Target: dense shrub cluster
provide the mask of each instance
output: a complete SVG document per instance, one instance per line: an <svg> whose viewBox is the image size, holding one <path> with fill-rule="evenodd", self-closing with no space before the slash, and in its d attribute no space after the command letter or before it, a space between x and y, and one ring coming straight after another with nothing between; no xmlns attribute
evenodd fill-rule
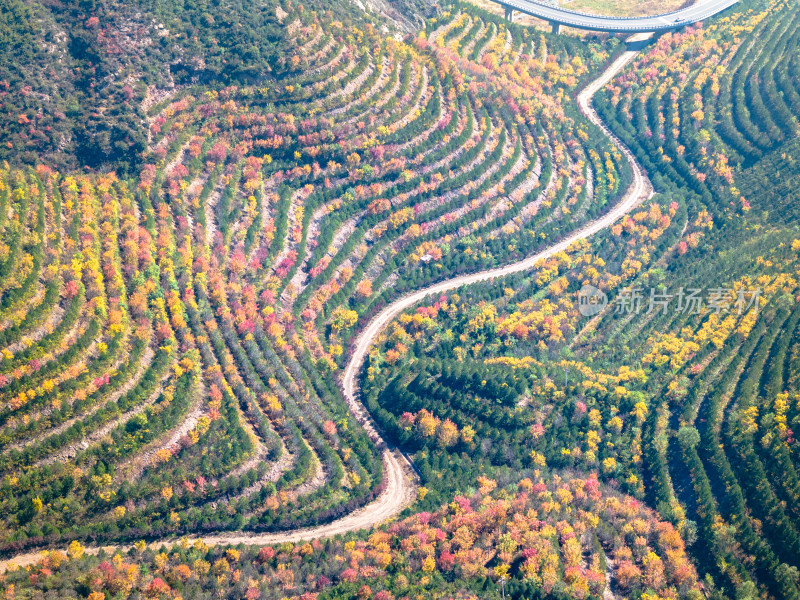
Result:
<svg viewBox="0 0 800 600"><path fill-rule="evenodd" d="M385 600L433 595L445 598L483 598L497 593L501 581L510 597L599 598L608 582L617 594L699 599L694 570L688 561L681 538L669 523L659 521L637 501L611 492L592 477L556 478L546 483L525 479L498 489L496 481L480 476L471 492L432 512L422 512L374 532L367 538L288 543L275 547L209 547L201 542L185 540L168 549L139 545L126 553L90 555L75 541L67 552L49 551L33 569L20 569L6 574L3 579L8 598L37 597L45 592L63 597L114 598L301 598L305 600L347 598Z"/></svg>

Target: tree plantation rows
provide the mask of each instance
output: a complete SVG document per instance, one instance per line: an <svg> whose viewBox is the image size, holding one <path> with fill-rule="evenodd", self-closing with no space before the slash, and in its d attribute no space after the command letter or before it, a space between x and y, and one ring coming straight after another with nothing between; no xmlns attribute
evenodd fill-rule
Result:
<svg viewBox="0 0 800 600"><path fill-rule="evenodd" d="M533 271L436 297L399 317L381 336L363 376L370 409L413 456L433 503L460 489L462 473L532 473L589 468L602 479L653 506L680 531L700 572L706 593L716 596L794 598L798 595L797 449L795 435L800 419L796 388L797 254L800 249L794 214L797 112L790 102L799 87L791 69L796 41L797 8L783 3L744 3L730 15L659 38L614 79L594 104L643 164L655 187L654 203L624 218L596 241L540 263ZM592 319L578 313L577 292L586 283L605 291L610 304ZM691 311L681 300L690 289L700 293L703 308Z"/></svg>
<svg viewBox="0 0 800 600"><path fill-rule="evenodd" d="M466 599L496 594L498 577L508 578L507 593L516 596L571 598L599 597L606 585L606 575L616 564L618 592L628 594L647 589L669 589L683 597L701 598L696 588L696 574L686 557L682 540L670 524L656 519L654 513L632 498L613 493L592 477L556 478L548 485L523 479L516 484L498 487L498 482L481 476L467 493L432 512L418 512L362 539L312 541L260 547L215 548L185 541L169 551L152 550L142 544L128 554L90 556L81 544L73 541L67 552L50 551L33 570L19 569L5 575L6 590L22 593L45 586L60 597L86 597L96 600L107 597L276 598L371 598L383 600L429 594L434 588Z"/></svg>
<svg viewBox="0 0 800 600"><path fill-rule="evenodd" d="M286 74L255 86L182 87L149 109L147 156L138 179L61 174L46 167L2 171L2 373L0 517L6 525L1 547L8 551L73 540L132 540L195 532L232 530L275 531L331 521L378 497L384 486L381 454L348 410L335 381L357 324L392 297L449 274L507 262L560 237L608 208L627 183L627 164L606 139L587 124L568 95L613 49L612 42L581 43L506 25L485 13L454 8L409 44L378 35L371 26L345 31L340 23L300 10L281 19L294 44ZM460 27L467 21L485 33L477 53Z"/></svg>
<svg viewBox="0 0 800 600"><path fill-rule="evenodd" d="M131 138L83 171L42 151L26 137L52 117L31 112L61 101L32 87L21 100L0 90L8 115L25 105L6 150L27 159L0 164L0 551L23 566L1 563L0 588L7 598L224 598L407 600L423 598L778 600L800 598L800 235L797 223L800 10L787 0L745 0L709 21L657 36L636 54L609 34L558 35L505 20L469 2L453 1L431 8L414 33L401 35L391 27L416 15L416 2L359 7L338 3L145 3L135 16L102 0L67 6L12 8L15 26L0 27L0 38L25 41L4 60L46 61L18 25L32 20L73 33L69 69L109 103L112 66L127 75L140 63L169 66L130 94L112 117L134 114ZM132 36L131 22L164 41L145 43L129 59L110 51ZM67 135L76 112L47 136ZM587 313L587 289L603 301ZM100 127L106 108L89 114Z"/></svg>

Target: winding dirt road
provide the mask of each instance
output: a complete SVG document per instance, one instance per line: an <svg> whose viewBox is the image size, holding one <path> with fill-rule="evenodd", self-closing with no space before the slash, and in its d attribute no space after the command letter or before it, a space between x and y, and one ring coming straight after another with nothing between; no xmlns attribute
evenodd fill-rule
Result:
<svg viewBox="0 0 800 600"><path fill-rule="evenodd" d="M595 80L578 94L578 103L581 111L611 139L627 159L633 174L633 180L621 201L607 213L558 243L516 263L502 267L455 278L435 284L394 301L373 318L357 338L352 356L345 370L342 383L345 397L351 410L373 440L384 448L383 457L386 486L383 492L376 500L346 516L325 525L279 533L262 534L243 532L223 533L198 537L207 545L226 545L230 544L265 545L330 537L352 531L371 528L396 515L412 502L416 492L416 483L411 473L410 464L400 452L387 448L360 399L357 376L370 347L383 328L399 314L429 296L441 294L466 285L489 280L533 268L538 262L566 249L575 242L589 237L612 224L639 204L653 195L652 186L627 147L611 133L591 106L592 96L607 83L634 58L638 51L627 51L622 54ZM10 563L23 566L35 563L41 556L41 552L30 552L0 562L0 572L4 572ZM153 547L170 547L180 542L173 538L151 543ZM104 546L108 550L127 550L130 545ZM86 552L97 553L100 547L89 547ZM199 538L190 536L189 542Z"/></svg>

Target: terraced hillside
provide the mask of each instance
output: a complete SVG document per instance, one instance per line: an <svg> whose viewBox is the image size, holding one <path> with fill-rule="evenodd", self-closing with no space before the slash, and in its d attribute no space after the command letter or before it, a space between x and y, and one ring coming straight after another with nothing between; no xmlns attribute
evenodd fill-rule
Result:
<svg viewBox="0 0 800 600"><path fill-rule="evenodd" d="M704 29L663 38L641 62L609 87L606 117L614 119L621 137L634 143L639 157L649 156L648 170L664 172L656 186L708 206L726 234L699 243L698 252L717 255L713 262L731 283L737 277L747 285L780 286L772 308L752 324L746 340L714 342L716 348L674 384L678 396L661 410L673 416L662 430L675 436L656 444L648 470L653 481L653 497L659 501L679 500L698 525L698 555L704 565L726 589L765 590L776 597L798 597L796 487L797 454L792 430L796 428L794 342L796 293L793 266L796 259L794 189L791 183L794 170L800 81L796 68L799 16L791 2L748 3L738 12ZM686 266L675 272L686 275Z"/></svg>
<svg viewBox="0 0 800 600"><path fill-rule="evenodd" d="M698 195L707 203L727 195L740 208L748 208L758 197L742 199L736 178L737 169L751 166L767 154L797 137L800 106L798 101L797 30L799 18L792 2L749 2L704 28L692 27L678 34L665 35L635 62L631 70L617 78L606 90L606 102L600 103L602 115L618 124L618 134L636 149L641 161L658 178L657 187Z"/></svg>
<svg viewBox="0 0 800 600"><path fill-rule="evenodd" d="M370 408L412 455L434 502L460 488L465 473L492 472L501 477L576 469L596 470L607 481L654 506L682 532L698 562L725 591L749 579L791 596L791 485L795 420L790 359L797 280L796 232L772 232L750 240L738 236L730 247L731 229L702 233L693 219L676 203L645 207L594 244L576 245L527 273L436 297L399 317L372 353L364 384ZM756 470L755 454L746 458L745 431L759 435L758 453L777 497L751 499L750 511L736 504L738 486L751 494L762 487L745 475ZM588 319L577 311L576 292L587 282L605 291L611 302L599 315ZM709 477L717 477L726 463L722 445L737 470L709 483L692 453L699 452L714 468ZM722 255L698 269L692 255L713 245ZM762 534L756 539L737 533L750 519ZM692 292L707 307L696 313L686 305ZM398 342L411 348L405 357L397 357ZM751 573L748 554L763 562ZM650 307L650 288L657 303ZM736 559L742 571L731 570Z"/></svg>
<svg viewBox="0 0 800 600"><path fill-rule="evenodd" d="M210 547L201 542L187 543L159 552L145 548L123 555L91 556L75 541L67 553L53 550L31 569L20 569L5 575L6 591L19 598L45 590L67 596L85 595L95 600L107 594L125 597L258 598L390 598L441 595L452 598L493 597L499 586L492 580L505 575L507 593L515 597L541 593L568 599L607 596L613 564L618 564L625 587L653 586L672 597L697 598L696 575L687 559L681 538L670 524L654 519L654 513L630 497L620 496L591 477L555 479L547 484L522 478L517 484L500 488L494 480L483 477L474 483L480 488L435 511L415 514L363 539L313 541L260 547ZM634 563L644 553L648 568L639 574Z"/></svg>
<svg viewBox="0 0 800 600"><path fill-rule="evenodd" d="M794 599L800 596L798 344L800 249L795 207L798 142L797 6L783 0L745 0L724 17L657 38L643 52L625 51L617 39L554 36L516 25L466 3L449 3L416 35L400 39L361 19L358 26L289 3L269 17L289 51L266 77L178 85L147 96L144 166L136 177L0 167L0 551L25 565L0 574L0 586L10 598L75 597L376 598L633 598Z"/></svg>
<svg viewBox="0 0 800 600"><path fill-rule="evenodd" d="M3 330L0 517L4 524L3 548L12 549L76 538L125 539L228 529L282 530L329 521L375 499L385 487L385 468L398 469L397 457L381 456L380 437L361 428L334 383L357 325L393 297L445 276L509 262L558 239L611 207L631 177L625 157L578 112L570 93L614 50L611 43L584 44L508 26L484 13L456 10L410 44L299 13L282 18L297 50L289 59L295 74L256 87L181 88L149 110L148 154L140 178L132 183L108 176L63 176L46 169L2 172L3 282Z"/></svg>
<svg viewBox="0 0 800 600"><path fill-rule="evenodd" d="M646 170L657 196L595 241L543 262L532 272L434 298L398 317L373 353L363 381L369 406L415 460L433 502L458 489L465 472L491 472L512 478L515 473L588 468L654 507L682 533L705 581L706 594L730 597L798 598L798 494L796 332L800 238L796 227L797 109L792 103L800 88L795 71L798 11L790 2L749 2L711 24L660 37L594 99L597 109ZM597 315L584 316L579 310L578 291L587 283L605 292L610 304Z"/></svg>

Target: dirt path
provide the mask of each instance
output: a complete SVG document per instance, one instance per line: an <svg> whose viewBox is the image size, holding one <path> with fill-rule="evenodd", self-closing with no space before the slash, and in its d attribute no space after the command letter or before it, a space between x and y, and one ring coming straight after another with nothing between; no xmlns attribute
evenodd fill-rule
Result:
<svg viewBox="0 0 800 600"><path fill-rule="evenodd" d="M141 477L146 468L157 466L156 453L162 449L171 449L178 445L181 438L187 435L194 429L205 410L205 401L207 394L204 379L200 376L197 381L196 389L192 392L192 401L187 412L178 426L165 432L145 446L142 451L133 458L122 462L116 468L118 475L132 483Z"/></svg>
<svg viewBox="0 0 800 600"><path fill-rule="evenodd" d="M493 279L532 268L540 261L566 249L576 241L587 238L609 226L636 207L639 203L653 195L652 187L630 151L608 129L591 106L591 97L634 58L636 51L627 51L617 59L594 81L579 94L578 101L581 111L610 137L625 156L633 172L633 180L621 201L607 213L562 241L523 260L506 266L444 281L398 299L377 314L358 337L342 381L345 399L353 413L372 439L385 448L385 444L360 400L357 376L370 347L385 326L400 313L430 295L441 294L466 285ZM211 545L243 544L258 545L276 544L329 537L351 531L371 528L396 515L413 500L417 487L410 473L410 465L400 452L384 449L383 454L386 488L376 500L346 516L325 525L279 533L259 534L244 532L223 533L201 537L204 543ZM31 552L0 562L0 572L4 572L10 562L22 566L35 563L40 557L40 552ZM166 539L152 543L153 547L171 547L179 542L175 539ZM130 545L108 546L108 548L126 550ZM97 553L100 548L94 547L87 551Z"/></svg>
<svg viewBox="0 0 800 600"><path fill-rule="evenodd" d="M608 129L591 106L591 97L631 60L637 52L631 51L622 54L602 75L583 90L578 97L579 106L584 114L610 137L625 155L633 172L633 180L623 199L610 211L560 242L530 257L507 266L458 277L438 283L398 299L377 314L359 336L351 359L346 369L343 381L345 396L357 415L364 408L356 401L357 390L356 377L373 341L384 327L403 311L430 296L444 293L459 287L500 277L532 268L540 261L565 250L576 241L587 238L610 225L629 212L642 201L652 196L652 187L629 150Z"/></svg>
<svg viewBox="0 0 800 600"><path fill-rule="evenodd" d="M124 385L115 391L103 402L99 402L87 411L80 415L69 419L57 426L47 430L39 432L32 438L28 438L14 442L5 447L4 452L15 450L20 450L35 443L42 441L42 439L55 435L59 435L68 429L79 419L86 419L92 416L100 409L112 402L116 402L136 385L144 372L150 365L154 357L154 351L149 345L145 350L140 360L135 373L129 379ZM39 417L45 417L48 413L43 412Z"/></svg>
<svg viewBox="0 0 800 600"><path fill-rule="evenodd" d="M88 435L80 441L75 442L36 462L35 466L40 467L58 462L64 462L75 457L80 452L101 440L119 426L142 412L157 401L161 395L165 384L171 372L171 362L155 388L146 400L131 410L119 416Z"/></svg>
<svg viewBox="0 0 800 600"><path fill-rule="evenodd" d="M352 531L371 527L397 514L398 506L403 507L413 499L410 493L413 489L405 478L404 471L400 464L402 458L387 450L383 456L387 482L386 489L375 501L334 522L317 527L296 530L288 532L255 534L244 532L236 532L188 538L190 544L200 538L206 545L268 545L330 537ZM0 562L0 573L4 572L10 563L23 567L37 562L41 557L41 552L31 552ZM110 551L128 551L133 545L110 545L101 547L88 547L85 552L96 555L102 547ZM180 543L180 539L176 538L150 543L151 548L172 547Z"/></svg>
<svg viewBox="0 0 800 600"><path fill-rule="evenodd" d="M47 335L53 332L62 318L65 312L64 308L60 304L56 304L54 308L50 312L47 318L42 324L5 347L5 351L15 354L41 341Z"/></svg>

